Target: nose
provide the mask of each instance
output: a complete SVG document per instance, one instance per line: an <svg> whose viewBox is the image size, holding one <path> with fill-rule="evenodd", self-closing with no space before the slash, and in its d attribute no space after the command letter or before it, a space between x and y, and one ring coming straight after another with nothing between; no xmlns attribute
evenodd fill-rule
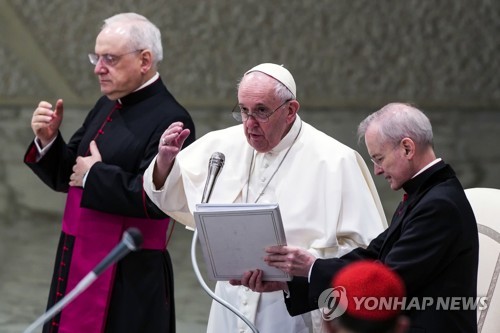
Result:
<svg viewBox="0 0 500 333"><path fill-rule="evenodd" d="M94 68L94 73L97 74L101 74L107 72L107 68L104 64L102 59L100 58L99 58Z"/></svg>
<svg viewBox="0 0 500 333"><path fill-rule="evenodd" d="M245 122L245 126L250 128L251 127L255 127L259 125L259 123L256 119L253 114L250 113L246 116L248 117Z"/></svg>
<svg viewBox="0 0 500 333"><path fill-rule="evenodd" d="M382 167L376 164L374 164L374 173L375 175L379 175L383 174L384 171Z"/></svg>

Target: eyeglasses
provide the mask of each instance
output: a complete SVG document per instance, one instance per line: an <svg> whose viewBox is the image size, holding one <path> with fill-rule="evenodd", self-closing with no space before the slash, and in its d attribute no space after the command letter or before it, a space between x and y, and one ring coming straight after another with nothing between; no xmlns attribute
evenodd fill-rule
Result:
<svg viewBox="0 0 500 333"><path fill-rule="evenodd" d="M141 52L144 50L135 50L119 55L106 54L100 55L93 53L89 53L88 55L90 62L94 66L98 64L99 60L102 59L103 63L107 66L115 66L118 62L123 56L137 52Z"/></svg>
<svg viewBox="0 0 500 333"><path fill-rule="evenodd" d="M269 121L269 117L282 107L293 99L288 99L275 109L273 111L269 111L268 107L262 106L258 107L258 109L254 112L250 112L247 110L240 107L238 102L232 110L232 115L234 119L240 122L244 122L248 120L251 115L255 120L261 123L265 123Z"/></svg>
<svg viewBox="0 0 500 333"><path fill-rule="evenodd" d="M380 168L382 167L382 163L383 163L385 156L378 158L372 158L370 159L374 165Z"/></svg>
<svg viewBox="0 0 500 333"><path fill-rule="evenodd" d="M374 165L380 168L382 168L382 165L385 160L386 156L394 151L399 145L397 144L395 144L390 150L385 152L386 153L380 156L381 157L376 157L370 158Z"/></svg>

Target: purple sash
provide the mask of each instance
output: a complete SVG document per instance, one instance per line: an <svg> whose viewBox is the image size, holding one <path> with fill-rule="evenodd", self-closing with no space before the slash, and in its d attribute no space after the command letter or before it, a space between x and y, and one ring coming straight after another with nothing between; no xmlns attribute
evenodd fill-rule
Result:
<svg viewBox="0 0 500 333"><path fill-rule="evenodd" d="M75 240L67 284L66 292L71 291L80 281L87 274L120 242L124 231L131 226L139 229L143 236L143 242L142 249L164 250L166 246L166 237L170 219L155 220L143 218L134 218L110 214L80 207L83 189L75 187L70 187L67 198L62 225L62 230L69 235L75 236ZM100 277L62 311L59 326L59 333L73 333L104 332L107 312L113 284L116 266L114 265L99 276Z"/></svg>

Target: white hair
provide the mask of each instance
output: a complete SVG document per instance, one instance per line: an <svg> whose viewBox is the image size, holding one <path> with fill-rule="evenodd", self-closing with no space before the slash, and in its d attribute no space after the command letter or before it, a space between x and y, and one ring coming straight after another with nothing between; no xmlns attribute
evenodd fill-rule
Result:
<svg viewBox="0 0 500 333"><path fill-rule="evenodd" d="M379 126L379 133L383 141L391 143L395 145L399 143L403 138L407 137L411 139L418 145L423 147L428 146L433 146L433 133L430 121L426 115L420 110L408 104L402 103L390 103L370 115L361 122L358 127L358 139L361 141L370 125L376 122Z"/></svg>
<svg viewBox="0 0 500 333"><path fill-rule="evenodd" d="M120 13L108 18L104 20L104 23L101 29L102 30L116 24L122 24L128 33L130 44L134 49L139 50L147 49L151 50L154 67L163 59L163 51L160 31L153 23L143 16L135 13Z"/></svg>

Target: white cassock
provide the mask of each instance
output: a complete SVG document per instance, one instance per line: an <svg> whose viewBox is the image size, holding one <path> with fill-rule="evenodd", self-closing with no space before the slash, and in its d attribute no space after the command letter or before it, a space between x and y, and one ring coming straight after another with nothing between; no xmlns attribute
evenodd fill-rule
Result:
<svg viewBox="0 0 500 333"><path fill-rule="evenodd" d="M144 174L144 189L153 202L168 215L189 227L195 227L193 215L196 204L200 203L207 178L208 162L214 151L225 154L225 163L212 192L210 203L253 202L279 204L288 245L302 247L321 258L341 256L357 246L365 246L386 228L387 224L376 188L364 160L357 152L305 123L297 116L292 128L276 147L266 153L258 153L248 144L241 125L209 133L197 140L178 154L169 176L162 188L156 189L151 179L156 157ZM215 293L236 307L257 326L260 333L295 332L320 332L321 316L318 311L304 315L292 317L288 314L282 292L256 293L241 286L232 286L226 282L217 282ZM211 308L207 332L251 332L244 322L223 306L214 301Z"/></svg>

